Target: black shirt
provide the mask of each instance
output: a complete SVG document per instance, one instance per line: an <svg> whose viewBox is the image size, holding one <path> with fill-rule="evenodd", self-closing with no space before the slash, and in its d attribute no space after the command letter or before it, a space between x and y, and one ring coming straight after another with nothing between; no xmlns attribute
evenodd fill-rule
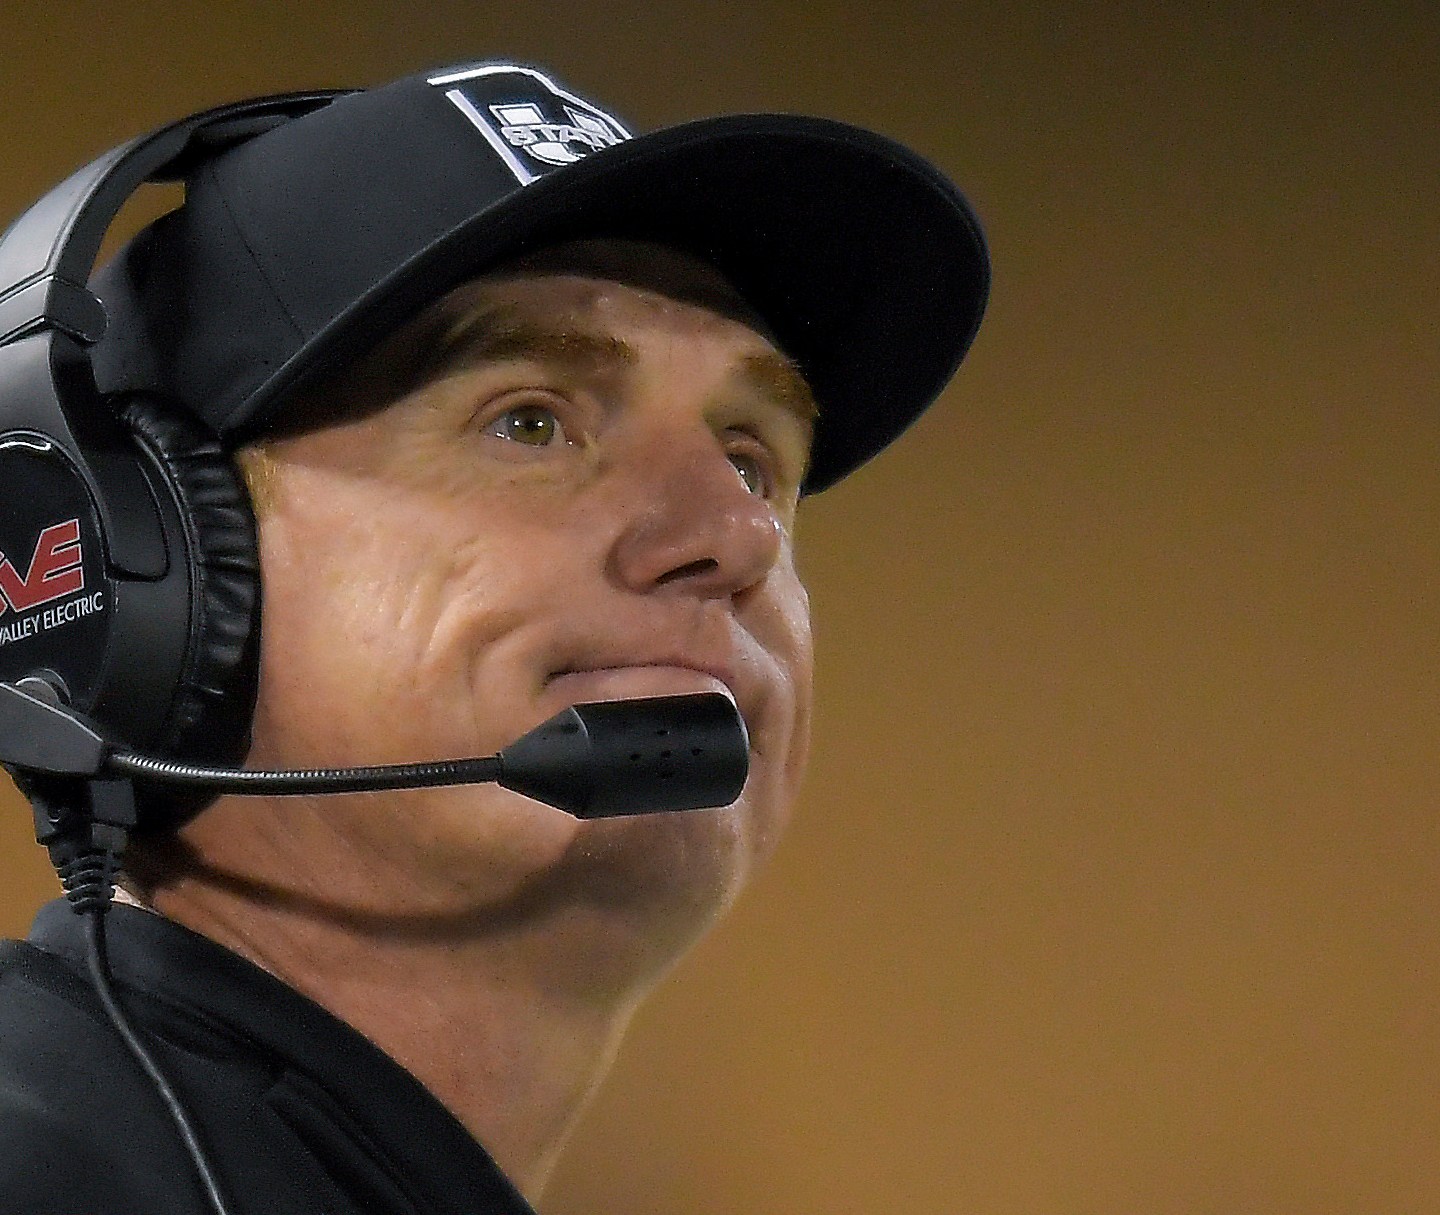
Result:
<svg viewBox="0 0 1440 1215"><path fill-rule="evenodd" d="M249 962L190 930L141 909L119 905L108 913L107 940L118 996L193 1114L236 1215L534 1215L468 1132L417 1080L351 1027ZM88 981L83 920L61 901L41 909L28 940L0 942L0 1211L7 1215L207 1215L196 1173L163 1104L110 1025Z"/></svg>

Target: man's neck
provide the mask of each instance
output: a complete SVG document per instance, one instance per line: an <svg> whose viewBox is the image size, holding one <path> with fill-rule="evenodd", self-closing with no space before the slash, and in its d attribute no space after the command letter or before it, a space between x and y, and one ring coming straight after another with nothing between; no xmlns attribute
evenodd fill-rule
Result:
<svg viewBox="0 0 1440 1215"><path fill-rule="evenodd" d="M564 1142L608 1068L625 1025L647 984L557 982L556 976L574 976L578 958L601 971L604 954L582 907L529 917L509 909L444 919L392 917L346 906L343 882L327 871L324 904L310 897L315 852L295 851L304 869L266 857L255 863L206 848L207 863L186 863L182 874L151 888L139 886L136 902L205 935L257 964L361 1032L417 1078L483 1144L514 1184L532 1201L541 1192ZM263 888L246 875L265 873Z"/></svg>

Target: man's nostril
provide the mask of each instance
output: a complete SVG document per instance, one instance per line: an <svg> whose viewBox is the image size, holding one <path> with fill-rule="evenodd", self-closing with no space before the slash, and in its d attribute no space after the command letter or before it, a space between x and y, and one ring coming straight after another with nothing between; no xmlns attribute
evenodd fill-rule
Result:
<svg viewBox="0 0 1440 1215"><path fill-rule="evenodd" d="M720 564L713 557L690 562L668 571L656 579L656 585L665 585L675 581L710 573L718 569Z"/></svg>

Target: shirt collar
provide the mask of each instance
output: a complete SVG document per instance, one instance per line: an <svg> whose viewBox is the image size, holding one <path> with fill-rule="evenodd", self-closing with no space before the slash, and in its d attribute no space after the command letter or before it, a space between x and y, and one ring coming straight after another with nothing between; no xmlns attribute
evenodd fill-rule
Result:
<svg viewBox="0 0 1440 1215"><path fill-rule="evenodd" d="M272 1067L277 1062L325 1092L364 1138L367 1150L384 1152L394 1172L410 1181L435 1215L473 1215L478 1209L502 1215L534 1215L531 1208L507 1180L485 1150L418 1080L352 1027L246 959L151 910L133 905L114 905L107 914L106 937L111 968L129 1008L147 1029L224 1037L237 1052L263 1056ZM61 899L42 907L28 937L33 945L66 959L85 973L86 947L82 919Z"/></svg>

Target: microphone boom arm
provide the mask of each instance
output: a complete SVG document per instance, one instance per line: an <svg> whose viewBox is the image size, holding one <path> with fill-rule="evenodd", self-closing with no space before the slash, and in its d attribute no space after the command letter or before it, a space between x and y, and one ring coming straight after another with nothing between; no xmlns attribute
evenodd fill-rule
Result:
<svg viewBox="0 0 1440 1215"><path fill-rule="evenodd" d="M494 756L367 767L266 771L202 767L144 756L113 743L96 723L62 705L49 682L31 678L29 688L0 682L0 763L14 771L25 789L35 783L25 777L116 779L204 788L220 793L281 796L348 793L493 782L584 819L719 807L735 802L748 774L748 734L733 701L718 692L576 705L557 714Z"/></svg>

